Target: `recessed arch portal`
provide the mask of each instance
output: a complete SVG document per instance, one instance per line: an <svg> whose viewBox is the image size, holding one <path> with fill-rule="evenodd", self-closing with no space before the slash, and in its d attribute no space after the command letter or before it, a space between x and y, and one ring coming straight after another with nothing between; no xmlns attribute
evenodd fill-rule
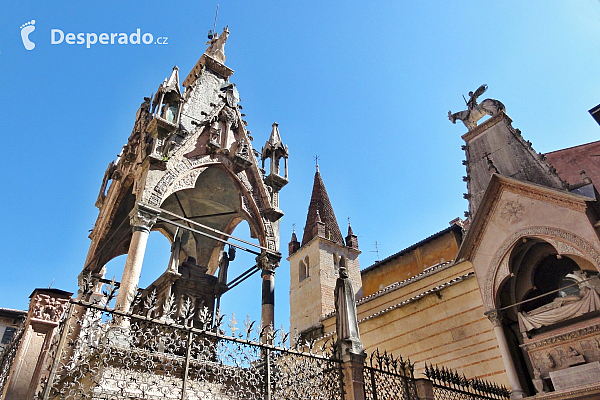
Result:
<svg viewBox="0 0 600 400"><path fill-rule="evenodd" d="M496 252L489 267L484 285L483 296L484 303L487 310L494 310L500 307L498 295L500 287L515 272L510 269L510 258L514 248L525 240L541 240L549 244L555 249L557 254L569 256L573 260L586 260L578 265L585 265L585 269L597 269L600 264L600 253L588 242L584 239L570 232L558 228L539 226L541 227L528 227L515 232L505 240Z"/></svg>

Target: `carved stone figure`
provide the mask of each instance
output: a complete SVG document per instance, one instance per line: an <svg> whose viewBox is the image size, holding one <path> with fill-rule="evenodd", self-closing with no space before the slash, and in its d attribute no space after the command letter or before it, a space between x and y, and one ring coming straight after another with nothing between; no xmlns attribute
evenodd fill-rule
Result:
<svg viewBox="0 0 600 400"><path fill-rule="evenodd" d="M225 285L227 282L227 275L229 263L235 259L235 255L236 251L235 247L229 246L228 252L223 252L221 260L219 264L219 273L218 277L219 283Z"/></svg>
<svg viewBox="0 0 600 400"><path fill-rule="evenodd" d="M341 356L347 352L354 354L359 354L364 351L359 332L354 290L345 267L340 267L339 272L339 277L336 282L334 293L336 313L336 329L338 340L338 346L340 346Z"/></svg>
<svg viewBox="0 0 600 400"><path fill-rule="evenodd" d="M546 391L544 386L546 386L542 378L541 380L541 374L539 369L534 367L533 373L534 375L534 379L533 377L532 382L537 393L542 393Z"/></svg>
<svg viewBox="0 0 600 400"><path fill-rule="evenodd" d="M450 110L448 113L448 117L452 123L456 123L457 119L462 121L467 128L467 129L472 130L477 126L477 123L483 116L488 115L492 116L505 109L504 105L499 101L494 99L485 99L479 104L477 101L478 97L482 95L487 89L487 85L483 84L475 92L469 91L469 99L467 102L467 110L455 113L453 114Z"/></svg>
<svg viewBox="0 0 600 400"><path fill-rule="evenodd" d="M223 30L223 32L219 35L215 33L213 37L205 44L209 45L205 53L220 62L223 63L225 62L226 58L224 54L224 46L229 34L228 25Z"/></svg>
<svg viewBox="0 0 600 400"><path fill-rule="evenodd" d="M600 296L595 289L591 289L586 286L580 287L579 293L563 297L557 296L552 302L535 309L528 312L519 312L518 317L520 329L522 333L535 329L554 324L558 322L573 318L592 312L600 310Z"/></svg>
<svg viewBox="0 0 600 400"><path fill-rule="evenodd" d="M556 367L556 364L551 354L549 353L545 353L542 358L542 361L544 365L548 370L552 369Z"/></svg>

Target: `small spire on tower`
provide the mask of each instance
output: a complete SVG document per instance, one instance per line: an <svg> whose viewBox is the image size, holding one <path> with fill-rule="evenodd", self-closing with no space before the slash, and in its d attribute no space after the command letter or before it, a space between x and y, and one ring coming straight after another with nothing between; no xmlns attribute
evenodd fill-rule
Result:
<svg viewBox="0 0 600 400"><path fill-rule="evenodd" d="M291 239L288 245L288 249L289 255L291 255L296 252L299 248L300 247L300 243L297 238L295 230L295 224L293 224L293 230L292 234Z"/></svg>
<svg viewBox="0 0 600 400"><path fill-rule="evenodd" d="M353 232L350 221L350 217L348 217L348 233L345 239L346 245L348 247L355 248L353 249L358 249L358 241L357 237Z"/></svg>

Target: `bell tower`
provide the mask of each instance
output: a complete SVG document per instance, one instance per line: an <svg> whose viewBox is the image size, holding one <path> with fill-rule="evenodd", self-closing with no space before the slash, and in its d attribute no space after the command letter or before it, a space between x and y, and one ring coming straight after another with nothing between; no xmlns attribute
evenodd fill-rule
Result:
<svg viewBox="0 0 600 400"><path fill-rule="evenodd" d="M360 271L358 241L349 224L348 233L344 241L317 164L311 197L302 242L298 241L295 230L288 245L291 278L290 291L290 331L300 333L301 340L321 337L323 331L322 318L335 310L334 290L341 266L346 268L356 294L357 299L362 297L362 283Z"/></svg>

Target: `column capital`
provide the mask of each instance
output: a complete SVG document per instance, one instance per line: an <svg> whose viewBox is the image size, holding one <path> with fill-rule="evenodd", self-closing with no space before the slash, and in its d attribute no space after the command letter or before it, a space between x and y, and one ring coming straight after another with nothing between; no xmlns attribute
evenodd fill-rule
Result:
<svg viewBox="0 0 600 400"><path fill-rule="evenodd" d="M277 255L272 253L263 252L263 253L256 257L257 265L262 271L261 275L263 276L267 274L271 275L275 275L275 269L280 266L281 254Z"/></svg>
<svg viewBox="0 0 600 400"><path fill-rule="evenodd" d="M497 327L502 326L503 314L499 309L492 309L494 310L489 310L484 313L493 325L495 327Z"/></svg>
<svg viewBox="0 0 600 400"><path fill-rule="evenodd" d="M130 220L130 224L134 231L144 231L149 232L157 220L159 213L142 207L137 204L132 211L129 216Z"/></svg>

